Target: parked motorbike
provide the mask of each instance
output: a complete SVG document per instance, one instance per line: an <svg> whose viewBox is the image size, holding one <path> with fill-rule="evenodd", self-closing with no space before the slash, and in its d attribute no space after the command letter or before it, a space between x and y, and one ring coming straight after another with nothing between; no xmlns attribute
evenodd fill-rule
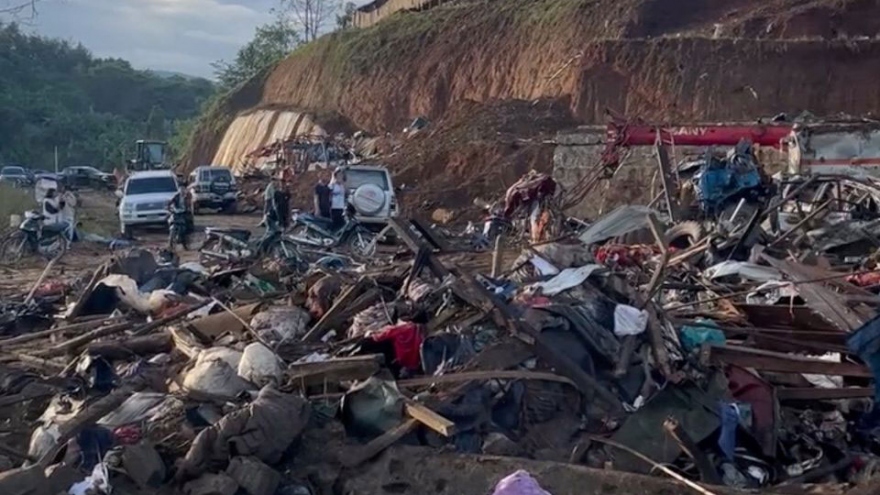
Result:
<svg viewBox="0 0 880 495"><path fill-rule="evenodd" d="M26 211L24 219L16 230L6 237L0 244L0 262L19 261L24 255L40 255L50 258L57 257L67 250L72 239L70 226L66 224L56 224L44 225L45 216L35 211Z"/></svg>
<svg viewBox="0 0 880 495"><path fill-rule="evenodd" d="M184 249L188 249L188 245L187 238L189 234L189 227L187 219L187 212L185 208L170 206L169 209L170 214L168 219L169 225L169 249L173 252L176 245L182 245Z"/></svg>
<svg viewBox="0 0 880 495"><path fill-rule="evenodd" d="M345 214L345 224L335 232L331 227L332 223L330 219L313 215L308 213L296 212L292 220L292 233L284 237L303 247L321 250L330 250L336 248L347 248L355 257L369 258L376 254L377 246L376 234L360 223L348 209Z"/></svg>

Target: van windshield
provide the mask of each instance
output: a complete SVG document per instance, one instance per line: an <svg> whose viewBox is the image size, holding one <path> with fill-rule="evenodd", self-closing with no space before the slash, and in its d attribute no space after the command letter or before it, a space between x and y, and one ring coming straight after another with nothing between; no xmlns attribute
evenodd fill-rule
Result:
<svg viewBox="0 0 880 495"><path fill-rule="evenodd" d="M175 179L171 177L153 177L149 178L130 179L126 188L126 195L134 195L158 193L175 193L177 190L177 185Z"/></svg>
<svg viewBox="0 0 880 495"><path fill-rule="evenodd" d="M345 183L346 189L353 191L365 184L372 184L377 186L384 191L390 190L387 174L382 170L352 170L350 169L345 171Z"/></svg>

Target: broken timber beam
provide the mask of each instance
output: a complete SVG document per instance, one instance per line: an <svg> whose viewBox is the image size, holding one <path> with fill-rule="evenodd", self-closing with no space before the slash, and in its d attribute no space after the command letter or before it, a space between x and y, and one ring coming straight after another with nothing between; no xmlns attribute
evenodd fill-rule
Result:
<svg viewBox="0 0 880 495"><path fill-rule="evenodd" d="M730 364L746 368L753 368L760 371L770 371L784 373L801 373L831 375L868 378L873 376L866 366L850 363L831 362L780 353L730 345L725 346L706 344L701 348L701 360L706 364Z"/></svg>
<svg viewBox="0 0 880 495"><path fill-rule="evenodd" d="M406 400L404 406L406 414L444 437L449 437L455 434L455 424L451 421L425 406L417 402L410 400Z"/></svg>
<svg viewBox="0 0 880 495"><path fill-rule="evenodd" d="M302 342L314 342L318 341L336 325L341 324L348 316L351 312L350 307L353 302L366 290L369 284L368 280L362 277L354 285L350 287L337 298L333 305L313 327L302 338Z"/></svg>
<svg viewBox="0 0 880 495"><path fill-rule="evenodd" d="M377 372L384 363L384 356L379 354L372 355L336 358L321 362L303 363L297 363L291 364L287 371L288 378L287 382L290 387L298 387L318 386L327 383L336 383L353 380L365 380Z"/></svg>

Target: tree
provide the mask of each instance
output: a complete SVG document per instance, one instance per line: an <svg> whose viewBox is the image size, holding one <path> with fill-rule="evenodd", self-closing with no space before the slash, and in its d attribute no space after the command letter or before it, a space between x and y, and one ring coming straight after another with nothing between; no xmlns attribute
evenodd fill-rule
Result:
<svg viewBox="0 0 880 495"><path fill-rule="evenodd" d="M238 51L235 59L230 63L222 60L211 64L222 88L228 90L249 79L262 70L276 63L288 55L300 42L299 34L290 25L283 16L279 16L274 22L257 28L253 39Z"/></svg>
<svg viewBox="0 0 880 495"><path fill-rule="evenodd" d="M0 165L17 164L38 168L51 168L54 161L54 148L58 148L60 164L64 166L88 164L109 169L120 164L135 140L150 137L160 139L168 137L168 128L176 128L175 121L192 118L215 93L214 85L206 80L166 77L135 69L125 60L96 58L81 45L22 32L17 25L0 23L0 151L3 157Z"/></svg>
<svg viewBox="0 0 880 495"><path fill-rule="evenodd" d="M38 0L0 0L0 17L10 17L14 18L25 17L35 17L37 12L36 7Z"/></svg>
<svg viewBox="0 0 880 495"><path fill-rule="evenodd" d="M345 3L342 9L342 13L336 15L336 21L338 29L345 29L351 27L354 14L357 10L357 5L353 2L350 1Z"/></svg>
<svg viewBox="0 0 880 495"><path fill-rule="evenodd" d="M341 7L341 0L281 0L281 11L285 13L291 13L294 19L299 25L303 32L303 38L305 42L315 41L320 33L334 17Z"/></svg>

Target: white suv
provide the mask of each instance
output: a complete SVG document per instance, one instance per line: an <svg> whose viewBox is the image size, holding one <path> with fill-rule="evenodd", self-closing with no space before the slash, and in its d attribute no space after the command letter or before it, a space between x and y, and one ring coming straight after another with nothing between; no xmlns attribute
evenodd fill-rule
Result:
<svg viewBox="0 0 880 495"><path fill-rule="evenodd" d="M386 223L387 219L398 215L399 209L398 203L390 174L386 167L379 165L348 165L341 168L343 179L349 202L355 210L357 219L363 223L373 223L382 224Z"/></svg>
<svg viewBox="0 0 880 495"><path fill-rule="evenodd" d="M118 210L121 231L124 236L131 235L133 227L139 226L160 225L167 226L167 205L178 190L178 183L175 174L168 170L147 171L136 172L129 176L122 189L116 192L120 199Z"/></svg>

